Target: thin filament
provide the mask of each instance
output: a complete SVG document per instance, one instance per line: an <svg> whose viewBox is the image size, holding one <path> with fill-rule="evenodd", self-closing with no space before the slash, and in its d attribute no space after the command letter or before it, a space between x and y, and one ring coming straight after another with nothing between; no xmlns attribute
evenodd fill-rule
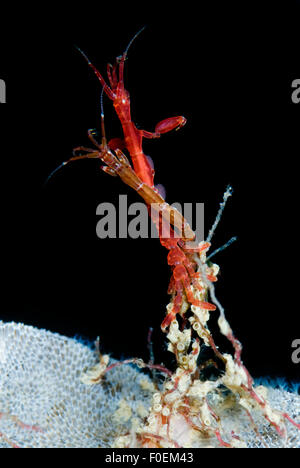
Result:
<svg viewBox="0 0 300 468"><path fill-rule="evenodd" d="M238 237L234 236L227 242L222 246L212 252L207 258L207 260L209 260L218 253L222 251L232 244L232 243L238 239L236 238Z"/></svg>
<svg viewBox="0 0 300 468"><path fill-rule="evenodd" d="M208 242L210 242L218 225L225 207L226 203L228 198L232 195L233 191L232 187L229 185L228 185L225 192L223 196L223 201L220 203L220 207L213 225L209 232L208 236L206 240Z"/></svg>

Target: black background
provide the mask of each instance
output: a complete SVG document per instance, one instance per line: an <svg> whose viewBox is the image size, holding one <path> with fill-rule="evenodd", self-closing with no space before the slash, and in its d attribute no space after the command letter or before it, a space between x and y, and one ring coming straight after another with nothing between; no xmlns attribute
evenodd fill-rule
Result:
<svg viewBox="0 0 300 468"><path fill-rule="evenodd" d="M166 291L170 275L166 260L167 251L154 239L98 239L96 235L96 207L101 201L117 203L119 194L127 194L129 202L139 201L136 194L117 180L101 172L97 161L78 162L61 169L44 188L43 183L51 171L70 156L74 146L89 144L86 133L89 128L100 128L100 84L74 46L82 48L104 75L107 63L123 52L132 36L145 24L147 28L132 45L126 65L125 84L131 95L133 120L139 128L153 131L156 123L169 116L184 115L188 123L182 130L165 135L159 140L145 140L144 149L154 160L157 183L165 184L168 202L204 202L206 233L213 222L226 185L230 182L234 190L214 239L214 249L236 234L238 241L214 259L222 267L216 291L236 335L244 345L243 358L252 375L284 375L291 379L299 379L299 366L291 362L292 340L299 338L298 259L298 170L300 106L291 102L291 82L300 76L299 53L299 2L258 5L248 3L184 2L180 4L156 3L112 5L89 1L78 8L72 4L65 8L44 3L41 10L28 7L4 14L2 20L0 77L7 82L7 104L0 104L1 130L1 227L2 241L1 320L19 321L70 336L78 335L93 340L100 334L103 349L118 358L132 356L148 358L147 335L150 326L154 327L154 347L157 361L172 365L160 328L168 298ZM106 130L109 138L121 136L121 129L109 100L105 99Z"/></svg>

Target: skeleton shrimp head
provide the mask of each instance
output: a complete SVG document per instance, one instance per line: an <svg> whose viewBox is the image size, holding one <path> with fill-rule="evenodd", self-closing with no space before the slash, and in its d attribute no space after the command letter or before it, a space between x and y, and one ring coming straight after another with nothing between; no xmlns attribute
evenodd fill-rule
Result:
<svg viewBox="0 0 300 468"><path fill-rule="evenodd" d="M177 313L181 313L184 299L184 295L189 304L208 310L215 310L216 306L205 301L200 301L194 297L192 286L201 291L203 288L198 281L198 275L195 271L195 264L190 257L191 254L184 252L183 248L179 247L178 242L176 244L172 243L167 259L168 259L168 264L172 267L173 271L168 290L169 294L173 294L173 308L169 311L161 325L161 329L165 332L167 328L173 320L175 320ZM202 243L198 249L199 252L209 248L210 244L208 243Z"/></svg>

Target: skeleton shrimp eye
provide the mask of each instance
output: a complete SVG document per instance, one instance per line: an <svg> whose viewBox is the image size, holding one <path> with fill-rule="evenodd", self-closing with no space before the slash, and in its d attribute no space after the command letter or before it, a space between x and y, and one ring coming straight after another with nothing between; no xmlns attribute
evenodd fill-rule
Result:
<svg viewBox="0 0 300 468"><path fill-rule="evenodd" d="M129 106L130 104L130 96L128 91L124 90L124 93L121 99L121 102L123 106Z"/></svg>
<svg viewBox="0 0 300 468"><path fill-rule="evenodd" d="M124 95L123 102L126 101L124 102L129 102L130 100L130 93L126 90L124 90Z"/></svg>

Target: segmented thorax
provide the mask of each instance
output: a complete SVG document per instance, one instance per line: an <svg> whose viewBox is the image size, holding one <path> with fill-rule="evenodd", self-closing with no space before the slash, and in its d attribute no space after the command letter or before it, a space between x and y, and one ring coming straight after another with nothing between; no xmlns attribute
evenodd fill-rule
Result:
<svg viewBox="0 0 300 468"><path fill-rule="evenodd" d="M131 122L130 101L130 96L128 91L124 89L119 90L118 88L113 104L120 121L122 125L125 123Z"/></svg>

